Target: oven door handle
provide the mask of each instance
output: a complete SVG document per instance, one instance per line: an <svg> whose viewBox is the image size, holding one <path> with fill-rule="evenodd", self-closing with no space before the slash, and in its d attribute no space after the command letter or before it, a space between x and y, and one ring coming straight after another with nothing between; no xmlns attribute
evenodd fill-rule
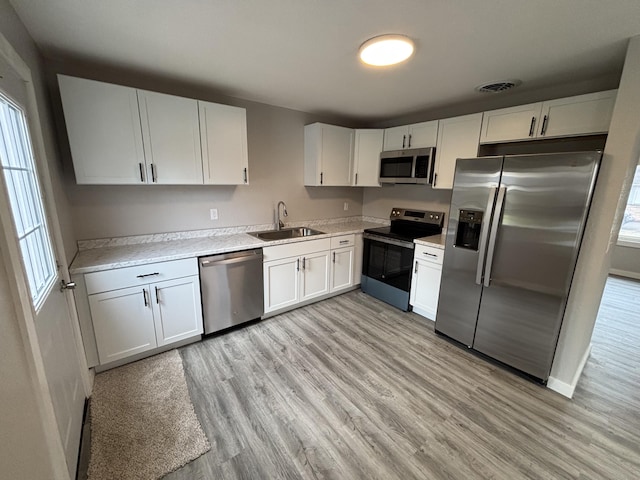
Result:
<svg viewBox="0 0 640 480"><path fill-rule="evenodd" d="M380 236L374 234L370 234L364 231L363 238L366 239L382 243L394 245L401 247L406 248L413 250L414 246L413 242L404 241Z"/></svg>

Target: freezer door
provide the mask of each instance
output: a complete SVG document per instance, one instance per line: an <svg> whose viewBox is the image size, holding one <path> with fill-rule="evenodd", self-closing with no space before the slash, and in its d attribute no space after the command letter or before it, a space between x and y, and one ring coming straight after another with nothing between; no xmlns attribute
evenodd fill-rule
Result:
<svg viewBox="0 0 640 480"><path fill-rule="evenodd" d="M479 159L457 159L445 246L442 279L435 327L438 332L446 335L468 346L472 346L482 288L482 274L491 216L500 179L503 157L488 157ZM470 212L482 217L480 228L480 237L476 251L474 242L465 240L465 235L458 235L460 220L461 210L463 219L468 221ZM457 237L459 246L455 246Z"/></svg>
<svg viewBox="0 0 640 480"><path fill-rule="evenodd" d="M494 238L490 238L484 290L482 296L473 348L487 355L545 381L548 377L554 354L589 206L601 155L599 152L570 153L505 157L501 185L505 190L501 219ZM490 250L493 240L496 248ZM500 208L498 204L495 210L497 215Z"/></svg>

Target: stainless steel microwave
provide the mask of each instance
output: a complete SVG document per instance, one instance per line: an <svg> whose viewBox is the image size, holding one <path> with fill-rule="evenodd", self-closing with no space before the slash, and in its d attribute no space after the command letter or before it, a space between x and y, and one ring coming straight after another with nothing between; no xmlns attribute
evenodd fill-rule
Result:
<svg viewBox="0 0 640 480"><path fill-rule="evenodd" d="M435 148L427 148L387 151L382 152L380 156L380 170L379 179L380 183L407 184L432 184L434 174Z"/></svg>

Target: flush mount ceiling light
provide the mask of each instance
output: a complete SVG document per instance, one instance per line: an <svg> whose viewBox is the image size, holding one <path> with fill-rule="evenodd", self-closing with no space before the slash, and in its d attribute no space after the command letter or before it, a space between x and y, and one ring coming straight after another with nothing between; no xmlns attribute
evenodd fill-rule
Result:
<svg viewBox="0 0 640 480"><path fill-rule="evenodd" d="M375 37L367 41L361 45L359 52L360 59L366 64L374 66L385 66L394 65L404 61L410 57L414 51L414 42L409 38L402 35L394 35L388 34Z"/></svg>

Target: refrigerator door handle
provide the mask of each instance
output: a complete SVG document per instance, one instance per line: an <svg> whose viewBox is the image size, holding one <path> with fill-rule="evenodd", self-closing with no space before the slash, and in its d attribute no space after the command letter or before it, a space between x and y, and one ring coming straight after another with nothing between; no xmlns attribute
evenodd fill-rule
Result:
<svg viewBox="0 0 640 480"><path fill-rule="evenodd" d="M494 203L496 197L497 187L492 187L490 192L485 211L485 220L482 225L481 229L479 245L479 253L476 274L476 284L481 285L483 280L482 276L484 267L484 262L486 254L487 239L492 216L493 215Z"/></svg>
<svg viewBox="0 0 640 480"><path fill-rule="evenodd" d="M489 244L484 279L484 286L489 287L490 283L492 266L498 229L502 212L504 201L506 194L506 187L499 187L498 196L495 209L492 216L491 233L489 239Z"/></svg>

